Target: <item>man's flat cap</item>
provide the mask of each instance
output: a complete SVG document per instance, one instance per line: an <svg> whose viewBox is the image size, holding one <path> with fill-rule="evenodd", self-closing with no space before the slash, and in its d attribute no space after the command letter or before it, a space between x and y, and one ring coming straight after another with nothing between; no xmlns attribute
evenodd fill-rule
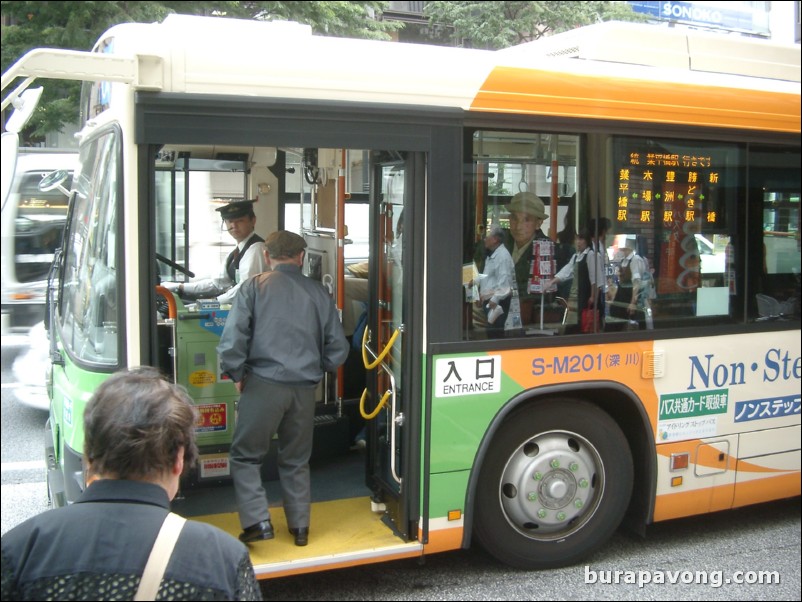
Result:
<svg viewBox="0 0 802 602"><path fill-rule="evenodd" d="M269 235L265 243L266 248L271 258L279 259L298 256L297 255L306 248L307 244L303 238L297 234L286 230L279 230Z"/></svg>

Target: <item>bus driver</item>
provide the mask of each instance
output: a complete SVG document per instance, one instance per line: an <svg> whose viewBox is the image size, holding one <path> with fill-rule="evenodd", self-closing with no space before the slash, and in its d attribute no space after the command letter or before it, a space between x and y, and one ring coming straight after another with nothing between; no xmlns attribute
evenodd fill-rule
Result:
<svg viewBox="0 0 802 602"><path fill-rule="evenodd" d="M250 277L269 270L260 244L265 240L254 232L256 217L253 210L254 200L232 202L217 209L220 213L227 230L236 241L237 245L227 258L220 275L215 278L208 278L186 283L167 282L161 285L185 299L209 298L214 297L221 303L231 303L241 283Z"/></svg>

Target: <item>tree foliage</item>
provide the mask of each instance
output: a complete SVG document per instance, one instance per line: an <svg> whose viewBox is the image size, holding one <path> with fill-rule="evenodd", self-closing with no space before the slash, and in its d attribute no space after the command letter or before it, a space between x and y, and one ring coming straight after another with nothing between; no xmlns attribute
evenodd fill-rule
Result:
<svg viewBox="0 0 802 602"><path fill-rule="evenodd" d="M290 20L309 24L317 34L372 39L389 39L391 32L399 28L401 23L378 20L388 2L377 1L253 2L224 1L220 2L185 1L165 2L142 1L134 2L109 1L1 1L0 11L12 24L4 26L1 61L3 73L30 49L46 47L80 50L90 50L101 34L111 26L125 22L155 22L172 13L268 20ZM39 107L23 135L28 145L51 131L63 131L63 124L77 122L81 83L62 80L52 80L45 88Z"/></svg>
<svg viewBox="0 0 802 602"><path fill-rule="evenodd" d="M602 21L615 20L638 21L644 17L632 11L628 3L605 1L434 1L426 4L424 11L430 22L451 27L453 41L459 46L488 49L499 49L538 39L549 34L561 32Z"/></svg>

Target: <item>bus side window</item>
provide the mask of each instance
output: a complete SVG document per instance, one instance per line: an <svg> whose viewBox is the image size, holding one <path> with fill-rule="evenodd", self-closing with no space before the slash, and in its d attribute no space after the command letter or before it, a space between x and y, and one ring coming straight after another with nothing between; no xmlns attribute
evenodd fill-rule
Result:
<svg viewBox="0 0 802 602"><path fill-rule="evenodd" d="M548 279L547 273L534 270L535 252L534 243L548 238L554 243L569 241L560 249L572 255L573 234L577 227L576 199L579 186L581 137L574 134L478 130L472 133L472 154L467 160L462 233L462 281L463 289L462 330L464 339L482 339L488 337L488 325L484 310L474 297L481 293L475 285L484 270L486 253L484 235L496 226L506 232L504 244L511 254L515 269L515 287L503 329L492 327L493 336L516 337L563 333L566 329L565 301L556 299L555 293L541 294L539 278ZM544 148L553 148L559 158L557 163L543 153Z"/></svg>
<svg viewBox="0 0 802 602"><path fill-rule="evenodd" d="M738 200L743 193L739 185L743 178L746 163L743 149L735 144L677 139L613 136L609 202L604 208L612 217L613 225L608 237L608 255L617 268L610 286L614 290L619 284L625 242L635 239L635 252L647 262L641 279L639 295L645 303L643 319L637 318L637 329L666 329L707 324L725 324L737 321L742 314L742 297L736 286L736 270L730 269L733 253L743 254L747 249L733 247L744 237L735 236L742 221ZM609 318L606 331L635 328L620 313Z"/></svg>
<svg viewBox="0 0 802 602"><path fill-rule="evenodd" d="M793 178L792 166L782 164L787 155L778 153L773 156L774 174L772 181L760 186L758 181L751 199L762 212L759 256L761 260L759 267L758 289L755 293L757 320L781 320L800 317L800 237L799 182ZM753 177L759 177L762 172L757 164L751 173ZM799 154L794 160L798 166ZM790 176L786 182L782 175Z"/></svg>

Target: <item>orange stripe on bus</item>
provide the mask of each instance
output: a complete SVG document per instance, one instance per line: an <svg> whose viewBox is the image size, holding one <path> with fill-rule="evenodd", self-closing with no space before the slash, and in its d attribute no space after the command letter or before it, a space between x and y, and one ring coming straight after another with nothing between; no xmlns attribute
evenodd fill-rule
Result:
<svg viewBox="0 0 802 602"><path fill-rule="evenodd" d="M700 514L800 495L800 472L774 476L736 484L732 483L711 487L660 495L656 498L653 518L655 522Z"/></svg>
<svg viewBox="0 0 802 602"><path fill-rule="evenodd" d="M733 508L785 498L799 496L802 492L800 472L794 474L789 474L762 479L757 479L745 482L737 482L736 487Z"/></svg>
<svg viewBox="0 0 802 602"><path fill-rule="evenodd" d="M492 352L492 355L501 355L504 374L522 388L536 390L538 386L587 381L589 373L577 369L583 359L593 359L595 367L599 367L596 378L601 381L606 381L625 385L633 391L649 418L650 428L654 430L657 420L658 400L653 380L644 378L641 373L641 366L646 352L652 351L654 345L648 341L643 342L620 343L611 348L600 346L583 348L580 352L577 348L548 348L522 351L518 350ZM598 364L602 361L602 352L605 357L615 355L621 358L634 358L637 363L633 366L620 365L612 367ZM546 375L537 376L533 375L533 358L541 358L549 368ZM557 364L562 365L558 370Z"/></svg>
<svg viewBox="0 0 802 602"><path fill-rule="evenodd" d="M730 483L725 485L704 488L661 495L656 498L653 518L655 522L706 513L716 510L730 509L733 496L734 484Z"/></svg>
<svg viewBox="0 0 802 602"><path fill-rule="evenodd" d="M428 542L424 547L426 553L435 553L459 549L462 547L463 527L455 527L446 529L434 530L430 530L429 535ZM419 529L419 541L422 541L423 534L421 529Z"/></svg>
<svg viewBox="0 0 802 602"><path fill-rule="evenodd" d="M758 464L745 460L741 460L726 453L727 466L723 466L719 457L723 452L715 447L712 443L708 444L704 443L699 440L690 440L685 442L686 451L690 454L692 462L701 466L731 470L736 470L740 473L782 473L787 472L788 468L775 468ZM662 456L669 457L678 451L677 444L657 446L657 453ZM763 458L765 460L770 460L772 456L770 455Z"/></svg>
<svg viewBox="0 0 802 602"><path fill-rule="evenodd" d="M271 578L291 576L331 570L337 568L347 568L403 559L421 557L421 548L407 549L379 555L375 555L363 558L351 558L341 561L334 561L329 557L322 557L319 563L305 565L294 567L290 564L286 564L287 568L276 569L266 573L259 571L260 567L255 565L254 570L258 580Z"/></svg>
<svg viewBox="0 0 802 602"><path fill-rule="evenodd" d="M620 78L614 79L498 66L491 72L472 103L471 110L570 117L592 118L659 123L689 124L702 126L767 130L785 132L799 132L801 124L798 95L743 89L733 89Z"/></svg>

